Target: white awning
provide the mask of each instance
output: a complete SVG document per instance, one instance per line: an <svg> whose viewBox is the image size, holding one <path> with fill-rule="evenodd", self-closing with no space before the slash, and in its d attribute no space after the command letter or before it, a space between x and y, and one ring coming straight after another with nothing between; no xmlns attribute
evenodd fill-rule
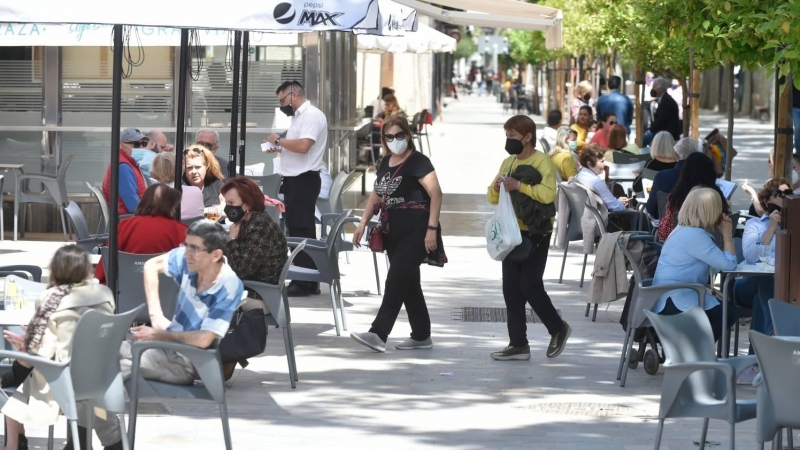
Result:
<svg viewBox="0 0 800 450"><path fill-rule="evenodd" d="M451 52L455 51L457 43L455 39L436 30L424 24L419 24L417 32L408 32L403 36L388 36L360 35L357 37L358 43L358 50L365 52L382 53L386 52L393 53L434 53Z"/></svg>
<svg viewBox="0 0 800 450"><path fill-rule="evenodd" d="M416 9L419 13L427 15L444 22L459 25L471 25L485 27L504 28L541 31L546 33L546 48L555 49L562 47L562 25L563 15L561 11L557 9L515 0L396 0L397 2ZM441 6L455 8L467 12L445 10Z"/></svg>
<svg viewBox="0 0 800 450"><path fill-rule="evenodd" d="M415 31L417 26L417 13L413 8L388 0L263 0L256 2L248 0L195 0L191 2L170 0L140 0L125 7L121 5L110 5L107 0L76 0L69 2L54 2L50 0L17 0L0 3L0 23L52 24L129 25L160 28L184 28L216 30L261 31L351 31L361 34L402 35L407 31ZM0 46L4 36L0 32Z"/></svg>

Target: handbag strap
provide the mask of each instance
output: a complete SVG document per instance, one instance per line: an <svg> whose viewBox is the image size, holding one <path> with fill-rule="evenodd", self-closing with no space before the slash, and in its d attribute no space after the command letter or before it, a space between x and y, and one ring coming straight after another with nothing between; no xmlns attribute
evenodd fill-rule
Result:
<svg viewBox="0 0 800 450"><path fill-rule="evenodd" d="M381 203L384 205L389 192L388 187L391 183L396 177L399 171L405 164L407 162L411 159L416 152L415 150L412 150L408 157L396 168L391 176L389 181L387 184L387 188L384 193ZM387 165L388 167L388 162Z"/></svg>

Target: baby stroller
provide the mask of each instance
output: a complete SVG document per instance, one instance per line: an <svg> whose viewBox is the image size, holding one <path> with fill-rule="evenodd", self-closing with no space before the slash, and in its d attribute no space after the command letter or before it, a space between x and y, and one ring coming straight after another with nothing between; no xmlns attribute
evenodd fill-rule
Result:
<svg viewBox="0 0 800 450"><path fill-rule="evenodd" d="M637 369L639 362L643 362L646 374L654 375L658 372L659 366L665 362L665 356L658 337L653 327L640 327L632 331L634 343L638 343L638 348L633 346L627 360L629 369ZM636 277L634 274L630 279L629 287L620 321L624 331L627 333L628 319L631 310L633 299L638 298L638 286L636 282ZM654 272L657 264L657 258L653 258L645 267L641 274L643 278L649 278L646 274Z"/></svg>

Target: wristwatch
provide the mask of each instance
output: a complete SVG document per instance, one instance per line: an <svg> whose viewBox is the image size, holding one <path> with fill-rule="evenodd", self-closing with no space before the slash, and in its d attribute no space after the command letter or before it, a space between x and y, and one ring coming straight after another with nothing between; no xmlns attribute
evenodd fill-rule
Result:
<svg viewBox="0 0 800 450"><path fill-rule="evenodd" d="M433 226L429 225L428 224L427 229L430 230L438 231L438 227L437 226Z"/></svg>
<svg viewBox="0 0 800 450"><path fill-rule="evenodd" d="M276 147L280 147L280 142L281 138L280 137L275 140L275 145Z"/></svg>

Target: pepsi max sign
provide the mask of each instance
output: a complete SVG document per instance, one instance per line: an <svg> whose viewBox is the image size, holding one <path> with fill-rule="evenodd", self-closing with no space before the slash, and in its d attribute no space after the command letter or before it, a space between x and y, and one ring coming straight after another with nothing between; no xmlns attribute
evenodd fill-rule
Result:
<svg viewBox="0 0 800 450"><path fill-rule="evenodd" d="M303 9L300 13L297 23L298 26L306 26L310 27L321 26L329 27L342 25L336 19L345 14L342 12L331 12L323 10L325 4L313 2L304 2ZM277 4L273 12L274 19L280 24L285 25L291 24L298 15L292 3L286 2Z"/></svg>

